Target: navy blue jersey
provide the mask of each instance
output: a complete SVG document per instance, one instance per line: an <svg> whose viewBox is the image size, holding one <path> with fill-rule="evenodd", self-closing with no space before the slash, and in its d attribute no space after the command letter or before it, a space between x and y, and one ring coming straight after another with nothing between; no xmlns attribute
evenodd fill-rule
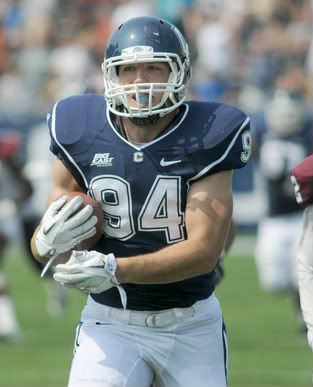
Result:
<svg viewBox="0 0 313 387"><path fill-rule="evenodd" d="M220 103L196 102L188 102L182 106L182 114L176 123L151 142L138 146L127 141L115 128L103 97L91 94L71 97L60 101L56 104L48 121L51 135L51 150L64 164L82 187L102 205L105 217L104 236L94 249L106 254L114 253L116 257L125 257L154 252L166 246L187 239L184 217L187 197L191 184L205 176L225 170L240 168L249 160L251 145L251 137L249 129L249 118L241 111L231 106ZM213 272L201 276L169 284L151 285L123 284L127 295L127 308L137 310L155 310L189 306L198 300L206 298L214 291ZM116 287L105 292L91 295L96 301L110 306L121 307L120 298Z"/></svg>
<svg viewBox="0 0 313 387"><path fill-rule="evenodd" d="M269 134L265 136L260 148L260 170L264 179L268 205L267 212L267 216L277 216L294 213L300 211L299 206L295 200L293 186L290 180L290 169L295 165L304 159L309 152L311 143L306 142L305 133L302 135L292 136L285 138L274 137Z"/></svg>

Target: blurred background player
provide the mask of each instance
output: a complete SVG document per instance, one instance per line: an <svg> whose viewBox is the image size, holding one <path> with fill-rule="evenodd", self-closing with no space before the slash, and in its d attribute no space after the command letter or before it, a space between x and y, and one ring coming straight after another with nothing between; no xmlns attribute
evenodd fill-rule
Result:
<svg viewBox="0 0 313 387"><path fill-rule="evenodd" d="M27 202L20 209L23 238L25 245L26 256L32 265L39 274L42 270L42 265L36 260L33 257L29 247L29 243L32 235L44 211L44 201L51 187L49 179L51 171L53 158L50 153L46 151L48 146L49 138L47 131L45 129L45 122L34 126L28 135L25 145L25 157L26 163L22 171L23 176L31 184L32 190L32 194ZM47 298L46 304L48 313L53 317L57 317L64 314L68 303L67 290L52 279L52 271L49 271L44 282Z"/></svg>
<svg viewBox="0 0 313 387"><path fill-rule="evenodd" d="M21 173L21 151L22 143L21 138L17 133L9 132L3 132L0 137L0 237L0 339L15 340L20 337L20 330L19 325L12 300L10 296L6 277L4 271L4 259L7 248L12 240L15 242L17 237L16 232L19 226L16 214L18 209L22 203L28 200L32 193L32 189L27 179L25 179Z"/></svg>
<svg viewBox="0 0 313 387"><path fill-rule="evenodd" d="M303 317L307 327L308 333L307 331L308 341L311 349L313 352L313 154L303 160L300 164L296 165L291 171L291 181L293 182L295 190L297 203L304 207L304 214L302 232L297 255L297 269L301 306Z"/></svg>
<svg viewBox="0 0 313 387"><path fill-rule="evenodd" d="M14 340L21 338L20 329L15 312L14 303L9 293L9 286L5 270L6 256L10 247L16 245L22 248L21 258L26 257L34 270L40 273L43 267L32 256L29 246L30 239L43 211L40 206L42 202L41 195L45 195L49 185L46 178L49 172L50 161L48 152L42 152L45 141L44 137L47 133L38 125L27 138L27 145L24 144L24 139L20 133L10 130L3 130L0 134L0 261L0 338ZM60 316L65 312L67 301L66 290L52 279L50 272L45 281L45 287L47 294L47 311L52 316Z"/></svg>
<svg viewBox="0 0 313 387"><path fill-rule="evenodd" d="M264 217L258 224L255 252L255 257L260 283L264 290L269 291L287 292L291 294L295 303L298 323L301 330L305 329L300 309L296 275L296 264L295 257L300 235L302 219L302 212L294 199L294 193L289 174L291 167L302 160L311 150L311 141L308 141L311 127L308 127L307 108L304 100L297 95L295 95L284 89L275 91L273 98L269 100L264 112L267 131L261 142L259 152L259 166L261 175L264 180L265 190L267 201L267 211Z"/></svg>

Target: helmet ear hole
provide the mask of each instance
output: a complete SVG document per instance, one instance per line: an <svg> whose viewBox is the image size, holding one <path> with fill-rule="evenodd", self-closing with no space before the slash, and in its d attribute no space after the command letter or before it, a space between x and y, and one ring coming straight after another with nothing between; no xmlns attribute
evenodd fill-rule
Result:
<svg viewBox="0 0 313 387"><path fill-rule="evenodd" d="M186 86L190 77L189 54L188 45L179 30L167 21L152 17L137 17L129 20L121 25L112 35L108 43L103 67L105 90L105 96L109 109L116 115L131 117L148 117L154 115L162 116L174 110L185 100L186 92ZM161 62L166 63L170 66L170 73L166 82L161 83L119 84L119 66L123 64L140 63L149 63ZM153 93L163 94L160 103L149 103L149 107L131 107L127 96L139 93L153 95ZM150 96L150 101L154 100Z"/></svg>

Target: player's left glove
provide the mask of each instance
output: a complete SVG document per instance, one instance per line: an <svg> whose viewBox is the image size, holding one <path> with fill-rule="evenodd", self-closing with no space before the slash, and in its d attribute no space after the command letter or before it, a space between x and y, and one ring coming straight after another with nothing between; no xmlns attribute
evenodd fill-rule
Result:
<svg viewBox="0 0 313 387"><path fill-rule="evenodd" d="M100 293L114 286L118 286L119 284L115 276L115 273L117 265L115 258L113 254L104 255L96 251L75 251L74 249L68 262L64 264L60 264L56 265L55 270L54 279L59 282L67 286L78 288L88 293Z"/></svg>
<svg viewBox="0 0 313 387"><path fill-rule="evenodd" d="M55 280L66 286L77 288L87 293L99 293L107 290L113 287L117 287L120 294L123 306L126 307L126 295L124 289L120 285L115 275L117 264L114 254L105 255L93 250L94 251L86 251L88 250L78 251L74 250L68 262L64 264L59 264L55 266L55 273L53 276Z"/></svg>

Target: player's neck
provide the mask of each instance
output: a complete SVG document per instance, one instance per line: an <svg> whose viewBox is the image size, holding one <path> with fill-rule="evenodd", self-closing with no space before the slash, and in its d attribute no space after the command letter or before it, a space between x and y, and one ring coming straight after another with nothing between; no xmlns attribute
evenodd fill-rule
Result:
<svg viewBox="0 0 313 387"><path fill-rule="evenodd" d="M142 126L138 126L129 119L125 117L122 118L122 122L124 129L125 136L130 142L139 143L147 143L152 141L160 135L171 123L175 118L178 112L174 111L166 115L160 119L157 123L150 125L146 127Z"/></svg>

